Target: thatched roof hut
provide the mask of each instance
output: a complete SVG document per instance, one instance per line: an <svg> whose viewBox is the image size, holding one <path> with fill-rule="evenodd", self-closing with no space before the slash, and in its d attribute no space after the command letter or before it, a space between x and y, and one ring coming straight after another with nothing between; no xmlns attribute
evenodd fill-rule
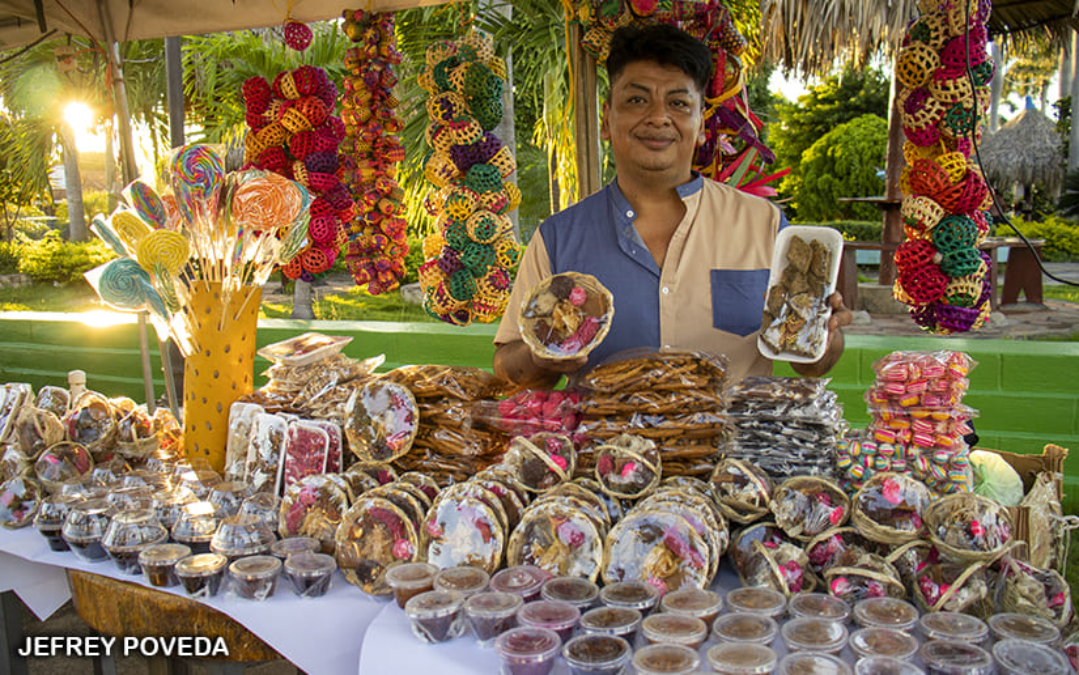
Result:
<svg viewBox="0 0 1079 675"><path fill-rule="evenodd" d="M980 149L980 156L989 180L1000 187L1016 184L1027 186L1037 185L1050 193L1055 193L1061 185L1064 175L1062 140L1055 127L1055 123L1035 108L1028 97L1027 106L1021 113L983 140Z"/></svg>

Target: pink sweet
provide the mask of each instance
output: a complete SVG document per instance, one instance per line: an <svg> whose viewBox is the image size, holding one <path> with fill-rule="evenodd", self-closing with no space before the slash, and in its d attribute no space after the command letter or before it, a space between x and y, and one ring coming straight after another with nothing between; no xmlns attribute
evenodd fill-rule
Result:
<svg viewBox="0 0 1079 675"><path fill-rule="evenodd" d="M850 591L851 585L848 579L844 577L835 577L831 582L830 587L833 595L838 596L842 596Z"/></svg>
<svg viewBox="0 0 1079 675"><path fill-rule="evenodd" d="M907 364L896 362L885 366L881 369L880 376L884 379L892 381L904 381L907 379L909 370Z"/></svg>
<svg viewBox="0 0 1079 675"><path fill-rule="evenodd" d="M425 527L427 532L433 539L440 539L444 534L442 529L435 520L431 520L426 523Z"/></svg>
<svg viewBox="0 0 1079 675"><path fill-rule="evenodd" d="M879 428L874 431L874 438L878 441L884 443L894 443L896 436L895 432L889 429L883 429Z"/></svg>
<svg viewBox="0 0 1079 675"><path fill-rule="evenodd" d="M622 468L620 473L622 480L628 480L629 476L635 471L637 467L635 462L627 462Z"/></svg>
<svg viewBox="0 0 1079 675"><path fill-rule="evenodd" d="M902 492L898 482L890 478L886 478L882 484L882 495L886 501L894 505L900 504L902 500Z"/></svg>
<svg viewBox="0 0 1079 675"><path fill-rule="evenodd" d="M404 539L400 539L395 542L393 549L393 556L399 560L408 560L414 555L414 548L408 540Z"/></svg>
<svg viewBox="0 0 1079 675"><path fill-rule="evenodd" d="M912 437L912 441L915 445L928 448L934 446L934 440L932 436L928 434L914 434Z"/></svg>
<svg viewBox="0 0 1079 675"><path fill-rule="evenodd" d="M829 519L830 523L834 526L838 526L842 522L845 512L843 507L840 506L833 509L829 515Z"/></svg>
<svg viewBox="0 0 1079 675"><path fill-rule="evenodd" d="M922 375L927 379L936 379L941 377L945 374L945 370L942 365L936 364L938 365L928 365L923 368Z"/></svg>
<svg viewBox="0 0 1079 675"><path fill-rule="evenodd" d="M906 390L905 385L900 382L890 382L884 385L884 391L889 394L895 396L901 396Z"/></svg>
<svg viewBox="0 0 1079 675"><path fill-rule="evenodd" d="M912 430L916 433L930 433L934 430L932 424L923 419L918 419L913 422L911 426Z"/></svg>
<svg viewBox="0 0 1079 675"><path fill-rule="evenodd" d="M928 390L928 382L925 380L917 380L919 381L912 382L906 385L906 392L912 394L921 394Z"/></svg>
<svg viewBox="0 0 1079 675"><path fill-rule="evenodd" d="M575 286L570 293L569 300L572 305L579 307L586 303L588 296L587 291L583 288L579 286Z"/></svg>
<svg viewBox="0 0 1079 675"><path fill-rule="evenodd" d="M977 520L972 520L970 524L970 529L972 537L982 537L986 534L984 528Z"/></svg>
<svg viewBox="0 0 1079 675"><path fill-rule="evenodd" d="M910 395L905 395L899 402L901 406L905 407L909 407L917 405L920 401L921 396L912 394Z"/></svg>
<svg viewBox="0 0 1079 675"><path fill-rule="evenodd" d="M551 455L550 458L554 464L558 466L560 470L565 471L567 467L567 461L562 457L558 455Z"/></svg>

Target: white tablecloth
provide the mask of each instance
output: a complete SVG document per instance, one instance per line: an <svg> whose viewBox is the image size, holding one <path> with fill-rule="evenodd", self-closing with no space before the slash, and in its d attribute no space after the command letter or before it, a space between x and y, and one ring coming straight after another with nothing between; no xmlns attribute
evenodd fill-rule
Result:
<svg viewBox="0 0 1079 675"><path fill-rule="evenodd" d="M328 593L324 597L302 600L293 594L289 580L282 578L273 597L263 602L250 601L225 593L202 602L234 619L263 640L285 658L306 672L319 675L355 672L364 638L369 626L387 603L367 596L351 585L337 572ZM71 596L63 568L76 569L136 583L145 583L142 576L124 574L111 562L85 563L70 552L57 553L50 550L44 538L33 527L14 531L0 531L0 590L13 590L41 620L47 618ZM183 588L178 587L157 590L183 596Z"/></svg>

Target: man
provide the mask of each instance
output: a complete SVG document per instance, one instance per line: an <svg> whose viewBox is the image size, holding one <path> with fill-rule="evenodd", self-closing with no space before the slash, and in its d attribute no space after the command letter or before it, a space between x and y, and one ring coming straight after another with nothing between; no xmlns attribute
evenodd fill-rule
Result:
<svg viewBox="0 0 1079 675"><path fill-rule="evenodd" d="M774 204L698 175L690 169L696 147L704 142L703 95L711 75L712 61L706 46L682 31L669 25L620 28L613 36L607 64L611 94L604 103L600 137L610 142L618 178L597 193L546 220L537 231L523 257L507 312L495 338L494 372L523 387L550 388L563 376L593 365L626 348L670 346L725 354L730 358L732 382L746 375L772 374L772 364L756 348L775 238L788 221ZM588 357L559 362L534 356L522 339L516 324L516 310L536 282L567 270L595 275L614 294L615 312L609 335ZM825 355L816 363L793 365L800 374L817 377L827 373L843 353L842 327L852 319L837 293L828 299L833 312L829 320L830 338Z"/></svg>

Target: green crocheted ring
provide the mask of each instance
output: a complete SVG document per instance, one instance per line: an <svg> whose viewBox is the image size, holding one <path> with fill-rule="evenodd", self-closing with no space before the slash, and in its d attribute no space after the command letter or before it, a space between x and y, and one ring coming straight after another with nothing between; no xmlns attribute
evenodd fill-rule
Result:
<svg viewBox="0 0 1079 675"><path fill-rule="evenodd" d="M982 261L979 251L973 248L964 248L944 254L940 267L945 274L953 278L972 274L978 270Z"/></svg>
<svg viewBox="0 0 1079 675"><path fill-rule="evenodd" d="M479 193L493 192L502 189L503 185L498 168L487 164L476 164L469 168L464 180L465 185Z"/></svg>
<svg viewBox="0 0 1079 675"><path fill-rule="evenodd" d="M476 282L474 277L470 271L466 268L454 272L449 279L449 292L452 297L459 301L470 301L476 291Z"/></svg>
<svg viewBox="0 0 1079 675"><path fill-rule="evenodd" d="M471 273L475 277L481 277L485 275L491 265L495 264L496 260L496 254L493 248L489 245L470 242L460 251L460 260Z"/></svg>

